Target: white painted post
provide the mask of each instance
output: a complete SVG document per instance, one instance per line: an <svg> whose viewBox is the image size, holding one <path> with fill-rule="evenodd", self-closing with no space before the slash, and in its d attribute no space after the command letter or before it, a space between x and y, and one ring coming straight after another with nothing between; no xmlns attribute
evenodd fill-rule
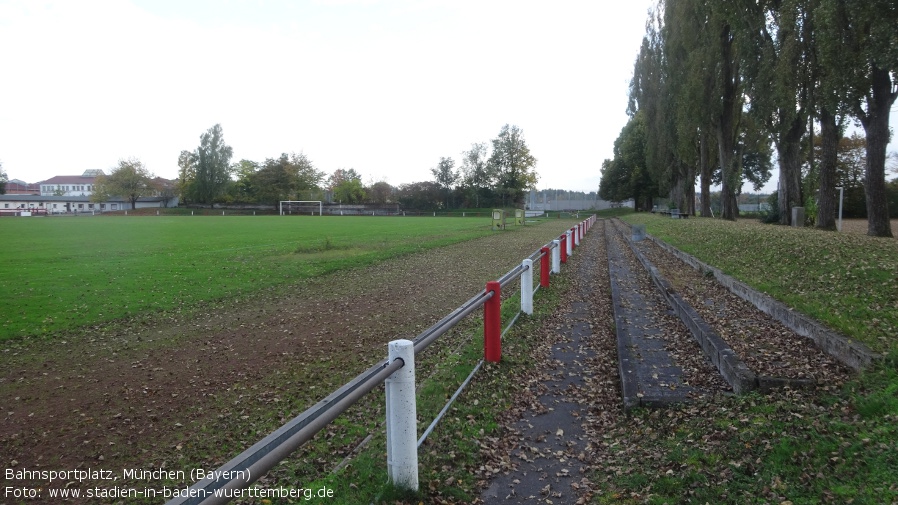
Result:
<svg viewBox="0 0 898 505"><path fill-rule="evenodd" d="M837 229L840 233L842 229L843 202L844 194L844 187L839 187L840 192L839 211L839 217Z"/></svg>
<svg viewBox="0 0 898 505"><path fill-rule="evenodd" d="M581 239L580 232L580 228L579 224L574 228L575 240L575 244L578 248L580 244L580 237Z"/></svg>
<svg viewBox="0 0 898 505"><path fill-rule="evenodd" d="M524 270L521 275L520 279L521 291L521 311L531 316L533 312L533 263L531 259L527 258L522 261L522 266Z"/></svg>
<svg viewBox="0 0 898 505"><path fill-rule="evenodd" d="M561 272L560 263L560 255L561 251L560 240L556 239L552 241L551 254L551 273L555 274L559 274Z"/></svg>
<svg viewBox="0 0 898 505"><path fill-rule="evenodd" d="M569 258L572 254L573 250L573 245L572 234L571 230L568 230L564 233L566 233L566 253Z"/></svg>
<svg viewBox="0 0 898 505"><path fill-rule="evenodd" d="M404 366L392 374L385 382L386 393L387 441L387 455L388 477L396 486L418 491L417 432L416 421L414 347L411 341L404 339L390 341L388 346L390 363L398 358L404 360Z"/></svg>

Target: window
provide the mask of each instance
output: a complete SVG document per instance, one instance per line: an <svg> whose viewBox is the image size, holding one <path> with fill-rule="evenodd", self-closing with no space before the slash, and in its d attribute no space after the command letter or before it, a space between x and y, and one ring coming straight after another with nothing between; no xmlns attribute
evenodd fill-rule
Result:
<svg viewBox="0 0 898 505"><path fill-rule="evenodd" d="M106 204L102 203L100 205L100 209L103 210L105 210L106 206Z"/></svg>
<svg viewBox="0 0 898 505"><path fill-rule="evenodd" d="M54 210L55 209L57 208L57 204L54 203L53 206Z"/></svg>
<svg viewBox="0 0 898 505"><path fill-rule="evenodd" d="M118 204L112 203L114 204L110 204L111 211L112 210L117 210Z"/></svg>
<svg viewBox="0 0 898 505"><path fill-rule="evenodd" d="M88 208L92 210L93 208L94 210L94 204L90 203L92 204L88 204Z"/></svg>
<svg viewBox="0 0 898 505"><path fill-rule="evenodd" d="M84 207L84 204L78 204L78 208L81 209L85 208Z"/></svg>
<svg viewBox="0 0 898 505"><path fill-rule="evenodd" d="M9 204L7 202L5 205L4 203L4 208L9 208Z"/></svg>

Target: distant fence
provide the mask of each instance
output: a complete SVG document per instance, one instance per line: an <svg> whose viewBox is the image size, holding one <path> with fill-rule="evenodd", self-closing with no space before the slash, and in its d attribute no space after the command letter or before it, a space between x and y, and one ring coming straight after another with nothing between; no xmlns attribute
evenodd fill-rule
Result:
<svg viewBox="0 0 898 505"><path fill-rule="evenodd" d="M533 314L533 294L541 287L548 287L550 274L558 274L585 234L597 220L591 216L540 248L496 281L488 281L485 288L411 341L395 340L388 343L388 358L365 371L236 457L185 490L177 497L169 501L167 505L205 505L222 504L241 496L240 490L248 487L306 442L366 394L382 383L386 383L386 420L388 476L396 486L418 490L417 450L482 365L481 360L423 434L417 439L414 357L474 311L483 306L484 322L484 360L492 362L501 361L501 338L514 324L521 313ZM501 329L501 288L520 278L520 309L505 329ZM539 265L538 276L534 276L535 264ZM540 282L534 288L534 277Z"/></svg>

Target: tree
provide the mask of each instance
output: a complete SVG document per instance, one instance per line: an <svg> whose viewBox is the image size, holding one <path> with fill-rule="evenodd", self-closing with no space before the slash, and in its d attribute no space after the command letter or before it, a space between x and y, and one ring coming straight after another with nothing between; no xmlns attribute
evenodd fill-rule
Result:
<svg viewBox="0 0 898 505"><path fill-rule="evenodd" d="M519 127L506 124L501 129L498 137L492 140L492 153L488 161L489 168L497 173L498 188L502 194L504 206L506 197L512 205L518 206L522 205L526 194L526 190L533 189L538 181L538 176L535 171L536 159L532 156L523 136L523 132Z"/></svg>
<svg viewBox="0 0 898 505"><path fill-rule="evenodd" d="M197 202L211 206L216 198L223 193L230 181L230 160L234 150L224 142L222 129L220 125L216 124L200 137L201 142L195 153L195 171L192 192Z"/></svg>
<svg viewBox="0 0 898 505"><path fill-rule="evenodd" d="M445 194L445 208L450 208L449 197L452 190L459 178L459 174L454 169L455 161L451 158L441 157L437 166L431 169L431 172L437 185L441 187Z"/></svg>
<svg viewBox="0 0 898 505"><path fill-rule="evenodd" d="M367 190L368 200L375 204L384 205L390 202L394 188L388 183L384 181L378 181L370 186Z"/></svg>
<svg viewBox="0 0 898 505"><path fill-rule="evenodd" d="M758 52L746 57L746 66L752 70L748 73L747 92L751 99L750 115L764 124L776 146L779 166L778 203L780 224L788 225L791 221L791 208L804 205L801 174L802 156L801 140L807 129L809 114L813 69L813 26L811 0L781 0L776 2L758 3L752 13Z"/></svg>
<svg viewBox="0 0 898 505"><path fill-rule="evenodd" d="M441 203L441 188L435 183L431 181L402 184L398 190L398 199L401 204L408 209L425 210L434 210L438 209Z"/></svg>
<svg viewBox="0 0 898 505"><path fill-rule="evenodd" d="M338 169L328 178L328 187L333 193L333 200L348 204L360 203L364 201L366 197L361 175L352 168L348 169Z"/></svg>
<svg viewBox="0 0 898 505"><path fill-rule="evenodd" d="M105 202L111 197L117 196L127 198L130 203L132 209L136 209L136 202L140 197L145 196L155 191L155 187L152 182L153 176L146 168L141 161L135 158L120 159L117 166L113 168L109 175L100 175L95 179L94 190L91 196L91 201L98 202Z"/></svg>
<svg viewBox="0 0 898 505"><path fill-rule="evenodd" d="M613 201L621 201L633 198L637 209L650 210L652 206L652 199L659 193L656 179L651 176L647 167L646 154L646 129L643 111L640 110L628 121L615 141L613 150L614 160L604 160L599 194L603 199Z"/></svg>
<svg viewBox="0 0 898 505"><path fill-rule="evenodd" d="M196 159L196 153L186 150L182 150L178 158L179 174L178 180L176 186L181 199L182 203L187 204L194 199L195 193Z"/></svg>
<svg viewBox="0 0 898 505"><path fill-rule="evenodd" d="M480 198L488 194L496 183L497 175L488 162L487 147L486 143L473 143L470 149L462 152L461 173L462 186L466 192L473 196L475 207L480 208Z"/></svg>
<svg viewBox="0 0 898 505"><path fill-rule="evenodd" d="M3 169L2 166L2 162L0 162L0 194L5 194L6 192L6 185L8 181L8 177L6 173Z"/></svg>
<svg viewBox="0 0 898 505"><path fill-rule="evenodd" d="M234 198L238 201L242 202L253 203L257 202L255 174L260 170L260 163L251 160L241 159L241 160L231 165L231 173L236 176L236 180L232 188Z"/></svg>
<svg viewBox="0 0 898 505"><path fill-rule="evenodd" d="M302 153L293 153L289 154L283 154L278 158L268 158L259 170L250 172L248 184L252 193L258 202L276 205L280 200L298 199L299 192L317 189L324 178L324 173L317 170L307 156ZM240 166L244 170L251 170L250 164L244 164Z"/></svg>
<svg viewBox="0 0 898 505"><path fill-rule="evenodd" d="M887 146L890 139L889 121L890 109L898 97L898 44L895 27L898 23L898 12L892 0L871 0L863 2L854 2L846 0L820 0L820 21L825 27L820 36L821 51L825 68L833 74L838 74L845 84L846 94L845 104L862 125L866 134L867 149L865 173L865 191L868 221L868 236L892 237L886 191L885 170Z"/></svg>

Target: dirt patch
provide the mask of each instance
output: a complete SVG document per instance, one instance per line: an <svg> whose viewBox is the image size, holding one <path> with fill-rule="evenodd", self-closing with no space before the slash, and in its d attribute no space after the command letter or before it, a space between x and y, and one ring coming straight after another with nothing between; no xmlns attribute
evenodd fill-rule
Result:
<svg viewBox="0 0 898 505"><path fill-rule="evenodd" d="M868 221L865 219L847 219L842 221L842 232L863 235L867 235L868 225ZM893 219L890 221L893 237L898 238L898 219Z"/></svg>

